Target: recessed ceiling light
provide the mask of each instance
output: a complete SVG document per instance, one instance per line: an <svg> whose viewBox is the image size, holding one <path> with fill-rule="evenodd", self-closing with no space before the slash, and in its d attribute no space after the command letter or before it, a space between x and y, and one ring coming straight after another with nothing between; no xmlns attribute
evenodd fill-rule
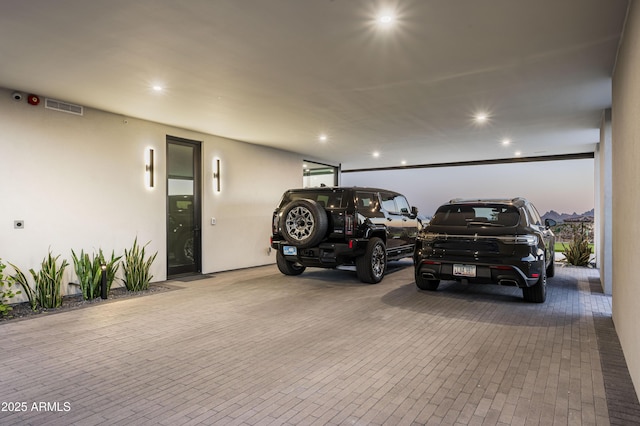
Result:
<svg viewBox="0 0 640 426"><path fill-rule="evenodd" d="M395 21L395 16L392 14L387 12L387 13L380 14L377 19L378 24L382 26L388 26L392 25Z"/></svg>
<svg viewBox="0 0 640 426"><path fill-rule="evenodd" d="M504 138L502 141L502 145L507 146L511 144L511 140L508 138Z"/></svg>
<svg viewBox="0 0 640 426"><path fill-rule="evenodd" d="M380 155L381 154L377 151L373 152L372 154L374 158L378 158Z"/></svg>
<svg viewBox="0 0 640 426"><path fill-rule="evenodd" d="M521 151L517 151L513 154L517 157L521 156Z"/></svg>
<svg viewBox="0 0 640 426"><path fill-rule="evenodd" d="M308 167L306 163L305 165L303 162L303 168L307 168Z"/></svg>
<svg viewBox="0 0 640 426"><path fill-rule="evenodd" d="M163 87L159 85L154 85L153 88L153 90L159 92L163 90Z"/></svg>
<svg viewBox="0 0 640 426"><path fill-rule="evenodd" d="M482 113L477 113L474 117L475 121L478 123L483 123L487 122L488 118L488 114L481 112Z"/></svg>
<svg viewBox="0 0 640 426"><path fill-rule="evenodd" d="M407 163L407 161L406 160L402 160L401 163L402 165L406 165Z"/></svg>
<svg viewBox="0 0 640 426"><path fill-rule="evenodd" d="M323 142L327 141L328 137L326 136L328 135L322 134L319 136L319 140L322 142Z"/></svg>

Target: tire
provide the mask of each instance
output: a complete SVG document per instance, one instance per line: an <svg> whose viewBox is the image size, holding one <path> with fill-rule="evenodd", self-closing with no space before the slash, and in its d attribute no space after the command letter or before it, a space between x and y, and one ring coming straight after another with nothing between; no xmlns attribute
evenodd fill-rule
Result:
<svg viewBox="0 0 640 426"><path fill-rule="evenodd" d="M382 239L375 237L368 242L366 249L365 254L357 258L356 259L356 269L357 275L361 282L373 284L380 282L382 279L386 270L387 260L386 247Z"/></svg>
<svg viewBox="0 0 640 426"><path fill-rule="evenodd" d="M288 261L282 253L279 250L276 255L276 261L278 268L283 275L288 275L293 276L302 274L307 267L300 265L295 262Z"/></svg>
<svg viewBox="0 0 640 426"><path fill-rule="evenodd" d="M177 261L186 264L190 264L194 263L194 241L193 236L189 235L185 235L178 241L176 249L177 249L176 256Z"/></svg>
<svg viewBox="0 0 640 426"><path fill-rule="evenodd" d="M439 285L440 281L439 279L433 279L431 280L423 278L419 273L416 268L415 277L415 282L417 287L421 290L436 291Z"/></svg>
<svg viewBox="0 0 640 426"><path fill-rule="evenodd" d="M555 263L554 259L555 257L555 253L553 252L551 252L551 259L552 259L549 265L546 270L547 279L548 278L554 277L555 273Z"/></svg>
<svg viewBox="0 0 640 426"><path fill-rule="evenodd" d="M328 219L327 214L323 207L313 200L305 199L299 199L291 202L284 207L280 219L279 225L284 238L290 244L300 248L310 247L318 244L324 237L328 228Z"/></svg>
<svg viewBox="0 0 640 426"><path fill-rule="evenodd" d="M547 285L547 281L546 270L539 278L537 283L531 287L527 287L523 288L523 297L525 301L535 303L541 303L545 302L546 298Z"/></svg>

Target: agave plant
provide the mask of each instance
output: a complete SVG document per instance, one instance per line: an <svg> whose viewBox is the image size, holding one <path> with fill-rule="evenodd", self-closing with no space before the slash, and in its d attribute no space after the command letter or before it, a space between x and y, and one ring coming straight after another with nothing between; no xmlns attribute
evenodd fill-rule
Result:
<svg viewBox="0 0 640 426"><path fill-rule="evenodd" d="M576 266L588 266L591 254L591 249L588 240L581 236L576 236L566 246L563 242L564 254L568 264Z"/></svg>
<svg viewBox="0 0 640 426"><path fill-rule="evenodd" d="M124 277L123 281L128 291L139 291L148 289L150 281L153 277L150 273L150 268L157 255L157 252L146 258L145 248L149 243L148 241L144 246L140 247L137 242L137 237L130 250L125 249L123 264Z"/></svg>

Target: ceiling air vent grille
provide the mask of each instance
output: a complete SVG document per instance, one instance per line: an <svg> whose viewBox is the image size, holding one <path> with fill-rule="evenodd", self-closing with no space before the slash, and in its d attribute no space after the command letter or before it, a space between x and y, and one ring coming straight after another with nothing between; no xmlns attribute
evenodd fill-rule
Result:
<svg viewBox="0 0 640 426"><path fill-rule="evenodd" d="M83 107L78 105L68 103L60 101L54 99L46 98L45 103L45 108L68 113L79 115L83 115Z"/></svg>

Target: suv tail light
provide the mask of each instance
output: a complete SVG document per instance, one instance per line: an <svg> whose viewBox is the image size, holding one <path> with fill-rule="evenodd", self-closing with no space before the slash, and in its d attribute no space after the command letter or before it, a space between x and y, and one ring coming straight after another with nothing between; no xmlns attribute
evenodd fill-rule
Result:
<svg viewBox="0 0 640 426"><path fill-rule="evenodd" d="M272 226L272 234L275 235L278 233L278 220L279 216L276 214L273 215Z"/></svg>
<svg viewBox="0 0 640 426"><path fill-rule="evenodd" d="M525 244L531 246L537 246L538 244L538 235L528 234L526 235L519 235L515 236L514 241L515 244Z"/></svg>
<svg viewBox="0 0 640 426"><path fill-rule="evenodd" d="M538 236L533 234L527 234L525 235L516 235L508 237L503 237L499 238L505 243L510 244L525 244L531 246L537 246L539 241Z"/></svg>
<svg viewBox="0 0 640 426"><path fill-rule="evenodd" d="M345 235L353 235L354 231L354 216L352 215L345 215Z"/></svg>

